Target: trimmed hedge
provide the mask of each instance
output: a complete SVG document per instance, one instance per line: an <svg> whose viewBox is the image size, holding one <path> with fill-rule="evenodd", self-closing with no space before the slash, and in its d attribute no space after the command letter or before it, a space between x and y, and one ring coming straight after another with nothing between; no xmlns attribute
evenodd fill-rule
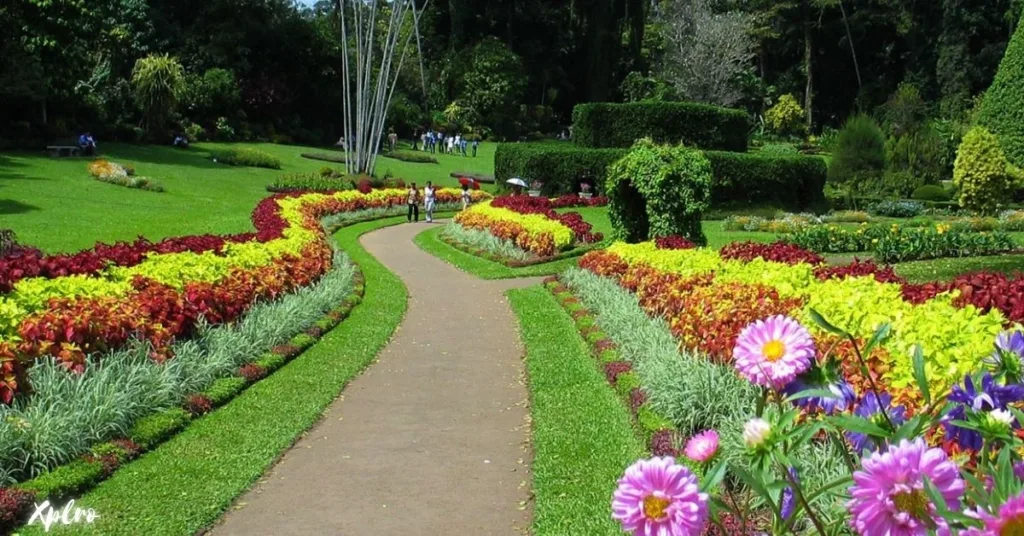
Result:
<svg viewBox="0 0 1024 536"><path fill-rule="evenodd" d="M1008 45L992 84L986 93L979 110L978 123L997 135L1008 160L1017 167L1024 166L1024 24L1019 24Z"/></svg>
<svg viewBox="0 0 1024 536"><path fill-rule="evenodd" d="M770 205L792 211L803 211L823 205L825 201L823 190L827 173L827 165L822 158L815 156L779 156L713 151L704 151L712 166L712 206L751 205ZM602 149L584 148L562 143L511 143L498 145L495 157L495 172L498 183L502 184L511 177L519 176L543 182L542 194L553 197L561 194L577 192L579 180L586 178L601 187L605 184L608 166L625 155L630 149Z"/></svg>
<svg viewBox="0 0 1024 536"><path fill-rule="evenodd" d="M640 102L623 104L601 103L591 103L576 105L573 114L573 141L581 147L604 148L629 148L639 139L650 138L657 143L677 144L681 143L698 148L742 152L746 151L751 123L745 111L689 102Z"/></svg>

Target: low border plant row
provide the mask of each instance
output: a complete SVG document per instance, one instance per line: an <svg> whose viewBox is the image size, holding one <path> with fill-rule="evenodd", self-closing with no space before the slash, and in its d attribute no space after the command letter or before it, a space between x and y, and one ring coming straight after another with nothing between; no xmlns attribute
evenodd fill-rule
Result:
<svg viewBox="0 0 1024 536"><path fill-rule="evenodd" d="M442 232L439 239L454 249L512 268L517 268L549 263L560 260L582 256L584 254L602 247L603 243L586 245L545 257L539 257L522 260L505 257L482 248L476 248L461 242Z"/></svg>
<svg viewBox="0 0 1024 536"><path fill-rule="evenodd" d="M275 347L257 359L238 368L235 374L215 380L209 387L186 397L182 406L168 409L140 419L123 438L115 439L95 445L87 454L25 482L21 482L9 488L0 488L0 534L8 534L27 521L34 503L50 502L56 504L74 495L81 494L97 485L133 459L153 449L186 427L192 421L227 403L250 386L269 376L313 345L323 336L344 320L361 301L365 293L365 280L357 265L353 264L352 287L350 293L340 304L286 343Z"/></svg>
<svg viewBox="0 0 1024 536"><path fill-rule="evenodd" d="M608 382L629 409L638 435L642 438L649 452L656 456L679 456L682 451L680 443L682 437L671 420L654 410L641 386L640 379L629 362L621 359L615 342L602 331L594 314L556 277L545 278L544 284L556 300L571 317L581 337L587 344L593 357L602 370Z"/></svg>

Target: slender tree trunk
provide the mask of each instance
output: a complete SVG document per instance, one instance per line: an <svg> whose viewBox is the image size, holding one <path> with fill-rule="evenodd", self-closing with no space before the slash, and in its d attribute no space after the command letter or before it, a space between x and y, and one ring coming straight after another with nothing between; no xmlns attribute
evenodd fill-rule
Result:
<svg viewBox="0 0 1024 536"><path fill-rule="evenodd" d="M862 89L862 81L855 49L855 47L849 23L842 0L838 1L849 44L853 61L858 84L858 90Z"/></svg>
<svg viewBox="0 0 1024 536"><path fill-rule="evenodd" d="M810 15L810 11L808 8L804 29L804 66L806 78L805 97L805 101L806 125L809 133L813 126L813 44L812 25Z"/></svg>

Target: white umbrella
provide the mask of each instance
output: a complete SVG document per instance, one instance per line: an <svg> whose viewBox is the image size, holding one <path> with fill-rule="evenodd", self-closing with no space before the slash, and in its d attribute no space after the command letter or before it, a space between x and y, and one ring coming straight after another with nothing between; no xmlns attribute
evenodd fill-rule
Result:
<svg viewBox="0 0 1024 536"><path fill-rule="evenodd" d="M524 188L528 186L527 185L525 181L520 178L516 177L505 181L509 184L522 187Z"/></svg>

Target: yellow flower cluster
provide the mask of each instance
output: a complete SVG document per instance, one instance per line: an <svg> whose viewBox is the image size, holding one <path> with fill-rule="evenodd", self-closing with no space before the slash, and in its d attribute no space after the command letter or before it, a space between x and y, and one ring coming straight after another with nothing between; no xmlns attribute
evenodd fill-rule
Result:
<svg viewBox="0 0 1024 536"><path fill-rule="evenodd" d="M994 339L1003 329L1005 317L994 309L982 315L974 306L955 307L952 302L958 291L943 293L921 304L913 304L903 299L900 284L880 283L870 276L818 280L815 276L813 267L802 263L793 265L766 261L759 258L750 262L723 259L714 251L707 249L672 250L656 248L653 243L630 244L616 243L607 249L629 264L640 263L687 278L714 272L715 283L738 282L773 286L782 297L795 297L803 299L806 305L796 313L800 321L811 330L822 331L811 319L810 310L816 310L831 323L861 338L869 338L882 323L890 323L893 335L884 343L892 361L885 377L892 386L900 388L914 385L912 358L914 346L920 344L924 352L928 377L937 389L947 388L965 375L977 371L980 360L992 352Z"/></svg>
<svg viewBox="0 0 1024 536"><path fill-rule="evenodd" d="M482 218L495 223L506 223L521 226L530 236L537 236L545 234L550 234L554 241L555 250L563 250L572 246L574 239L573 231L565 225L542 214L523 214L508 209L492 206L491 202L487 201L473 206L455 216L457 224L466 218Z"/></svg>

